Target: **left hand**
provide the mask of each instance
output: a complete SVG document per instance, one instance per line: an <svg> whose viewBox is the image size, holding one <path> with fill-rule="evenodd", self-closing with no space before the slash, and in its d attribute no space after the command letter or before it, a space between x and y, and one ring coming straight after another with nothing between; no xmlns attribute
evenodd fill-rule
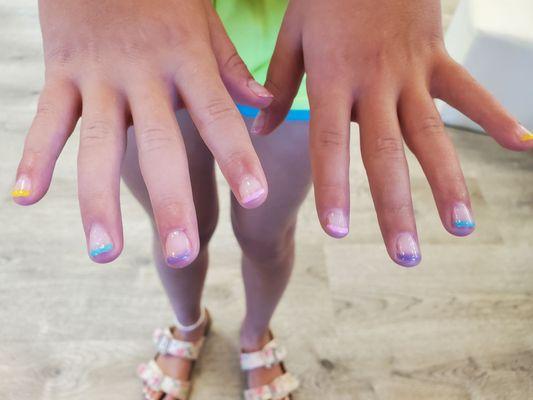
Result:
<svg viewBox="0 0 533 400"><path fill-rule="evenodd" d="M450 58L445 49L442 32L440 0L291 0L284 20L265 86L274 94L274 102L261 114L256 133L268 134L284 119L298 90L305 69L311 109L310 143L317 209L322 226L331 236L342 237L348 233L349 204L349 137L351 120L360 123L361 149L382 234L391 258L400 265L413 266L421 261L410 189L409 174L403 146L403 140L417 157L423 168L431 186L443 225L450 233L460 236L470 234L474 228L469 195L457 156L432 99L440 98L459 110L479 124L503 147L519 151L533 148L533 137L482 87L459 65Z"/></svg>

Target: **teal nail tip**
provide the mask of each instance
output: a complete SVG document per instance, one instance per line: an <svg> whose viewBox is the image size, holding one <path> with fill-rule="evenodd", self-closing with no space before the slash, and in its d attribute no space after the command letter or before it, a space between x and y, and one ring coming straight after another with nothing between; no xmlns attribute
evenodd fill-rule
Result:
<svg viewBox="0 0 533 400"><path fill-rule="evenodd" d="M109 243L111 244L104 245L96 249L91 250L90 252L90 256L92 257L96 257L100 255L108 252L112 250L113 248L113 244Z"/></svg>
<svg viewBox="0 0 533 400"><path fill-rule="evenodd" d="M469 221L457 220L459 221L454 221L454 225L456 228L463 229L472 229L476 227L476 226L475 222Z"/></svg>

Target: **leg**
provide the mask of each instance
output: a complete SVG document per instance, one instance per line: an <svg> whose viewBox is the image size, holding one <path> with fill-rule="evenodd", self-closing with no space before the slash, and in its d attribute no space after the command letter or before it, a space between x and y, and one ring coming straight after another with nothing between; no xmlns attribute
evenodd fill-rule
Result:
<svg viewBox="0 0 533 400"><path fill-rule="evenodd" d="M309 190L311 178L308 148L308 122L286 122L271 136L254 138L254 146L260 158L269 183L269 196L265 204L254 210L244 210L233 198L232 219L235 233L243 252L242 265L246 296L246 314L241 331L241 345L243 350L248 352L259 350L270 340L269 331L270 320L285 290L292 271L294 255L294 234L298 210ZM253 370L249 375L249 387L261 386L268 383L281 374L280 368Z"/></svg>
<svg viewBox="0 0 533 400"><path fill-rule="evenodd" d="M218 207L213 158L199 137L194 125L185 111L179 111L178 118L186 146L195 205L197 213L201 247L198 257L191 265L184 269L174 269L167 266L158 241L158 237L154 229L154 241L153 250L158 272L176 317L183 325L189 325L198 320L201 310L201 300L208 262L208 253L207 246L216 226L218 215ZM128 133L128 145L124 161L123 174L124 181L149 214L152 215L148 193L143 181L138 162L136 145L132 129ZM180 380L188 380L190 371L191 363L185 360L167 356L158 358L158 364L165 373ZM177 337L177 339L194 341L200 338L204 332L203 326L197 330ZM152 394L154 398L159 399L156 394Z"/></svg>

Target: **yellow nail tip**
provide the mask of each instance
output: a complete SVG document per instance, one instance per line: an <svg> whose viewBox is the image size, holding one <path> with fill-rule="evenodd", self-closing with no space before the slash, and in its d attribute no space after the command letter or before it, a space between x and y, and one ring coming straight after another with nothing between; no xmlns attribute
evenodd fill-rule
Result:
<svg viewBox="0 0 533 400"><path fill-rule="evenodd" d="M13 190L11 193L12 197L15 198L20 198L29 197L31 193L29 190Z"/></svg>
<svg viewBox="0 0 533 400"><path fill-rule="evenodd" d="M531 141L533 141L533 133L527 132L529 133L526 133L521 136L521 140L524 142Z"/></svg>

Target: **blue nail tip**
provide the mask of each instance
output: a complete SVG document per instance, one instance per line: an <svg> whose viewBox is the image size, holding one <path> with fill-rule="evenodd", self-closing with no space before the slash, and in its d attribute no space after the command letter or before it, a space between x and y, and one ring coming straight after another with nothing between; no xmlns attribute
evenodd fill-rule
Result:
<svg viewBox="0 0 533 400"><path fill-rule="evenodd" d="M456 228L463 229L470 229L475 228L476 225L475 222L462 220L456 220L458 221L454 221L454 225Z"/></svg>
<svg viewBox="0 0 533 400"><path fill-rule="evenodd" d="M108 252L112 250L113 248L113 244L110 243L110 244L105 245L98 248L90 251L90 256L92 257L96 257L100 255Z"/></svg>

